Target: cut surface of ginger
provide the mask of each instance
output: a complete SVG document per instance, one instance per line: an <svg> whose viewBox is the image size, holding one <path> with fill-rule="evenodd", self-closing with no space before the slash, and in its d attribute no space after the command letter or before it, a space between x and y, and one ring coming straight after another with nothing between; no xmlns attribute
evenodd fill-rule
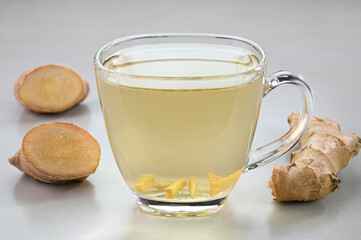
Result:
<svg viewBox="0 0 361 240"><path fill-rule="evenodd" d="M243 172L243 168L241 168L241 169L226 177L222 177L214 174L212 173L208 173L208 177L210 184L211 188L210 189L210 195L213 196L218 194L224 191L230 190L237 182L240 176Z"/></svg>
<svg viewBox="0 0 361 240"><path fill-rule="evenodd" d="M84 100L87 95L89 90L88 83L80 76L72 70L63 66L51 65L47 65L43 66L40 66L30 70L22 74L17 81L14 88L14 93L17 100L26 108L34 112L47 113L52 113L64 111L74 106Z"/></svg>
<svg viewBox="0 0 361 240"><path fill-rule="evenodd" d="M85 130L71 123L59 123L42 124L30 130L24 137L21 147L14 157L10 158L9 162L30 176L40 181L51 183L61 183L76 180L84 180L86 177L95 172L100 160L100 147L97 141Z"/></svg>

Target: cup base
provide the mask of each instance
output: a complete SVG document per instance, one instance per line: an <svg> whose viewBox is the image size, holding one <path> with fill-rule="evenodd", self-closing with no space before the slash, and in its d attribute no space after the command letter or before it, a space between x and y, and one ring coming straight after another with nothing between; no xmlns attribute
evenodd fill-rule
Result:
<svg viewBox="0 0 361 240"><path fill-rule="evenodd" d="M189 203L190 202L166 202L146 199L141 197L137 197L138 199L138 204L141 209L145 212L150 214L159 216L176 217L187 217L206 216L214 214L220 211L223 207L227 197L224 197L217 199L209 201Z"/></svg>

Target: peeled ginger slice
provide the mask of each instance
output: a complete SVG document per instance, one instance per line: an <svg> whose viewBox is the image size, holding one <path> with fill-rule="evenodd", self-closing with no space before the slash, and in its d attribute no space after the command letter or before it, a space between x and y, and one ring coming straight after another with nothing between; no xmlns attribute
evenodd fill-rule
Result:
<svg viewBox="0 0 361 240"><path fill-rule="evenodd" d="M144 192L152 188L157 186L157 182L155 176L152 174L143 174L134 185L133 185L136 190L140 192Z"/></svg>
<svg viewBox="0 0 361 240"><path fill-rule="evenodd" d="M196 194L196 177L192 176L193 177L190 177L188 182L189 186L189 190L190 196L193 200L194 199Z"/></svg>
<svg viewBox="0 0 361 240"><path fill-rule="evenodd" d="M186 186L186 180L182 179L179 179L173 183L169 186L164 189L166 194L166 198L170 199L175 197L179 192L181 190Z"/></svg>
<svg viewBox="0 0 361 240"><path fill-rule="evenodd" d="M208 173L208 176L211 187L210 190L210 195L213 196L218 194L224 191L229 190L236 184L239 178L243 171L243 168L241 168L241 169L226 177L224 177L218 176L212 173Z"/></svg>

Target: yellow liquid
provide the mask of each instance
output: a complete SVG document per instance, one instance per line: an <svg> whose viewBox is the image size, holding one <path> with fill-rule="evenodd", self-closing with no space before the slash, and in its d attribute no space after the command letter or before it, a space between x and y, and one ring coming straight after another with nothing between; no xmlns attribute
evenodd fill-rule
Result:
<svg viewBox="0 0 361 240"><path fill-rule="evenodd" d="M233 62L199 59L166 59L154 61L144 61L114 65L120 61L121 56L114 56L104 64L108 68L120 72L137 75L148 75L180 76L172 80L167 79L165 84L169 84L165 88L161 80L144 80L145 88L131 86L133 80L120 76L115 76L105 79L99 73L97 78L100 99L109 139L115 159L124 178L131 189L140 197L156 200L191 202L215 199L227 195L233 186L213 196L210 193L210 184L207 176L209 172L225 177L244 167L252 141L258 117L263 91L263 73L254 74L235 85L217 88L212 88L212 80L200 80L205 87L195 82L194 89L186 81L182 81L182 74L187 74L195 76L205 76L211 67L214 74L222 75L238 72L241 68L250 63L249 59L253 58L252 66L246 66L251 68L259 63L254 55L245 62ZM166 198L164 190L155 188L140 192L135 190L134 185L143 174L152 174L160 184L183 179L187 180L187 185L172 198ZM188 186L188 179L193 176L197 179L195 199L190 198ZM190 89L180 89L186 87Z"/></svg>

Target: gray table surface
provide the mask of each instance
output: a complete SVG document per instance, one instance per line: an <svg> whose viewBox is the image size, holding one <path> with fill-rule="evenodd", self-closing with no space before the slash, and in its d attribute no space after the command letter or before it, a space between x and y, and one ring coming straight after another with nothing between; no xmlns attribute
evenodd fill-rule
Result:
<svg viewBox="0 0 361 240"><path fill-rule="evenodd" d="M116 38L132 34L155 32L202 32L231 34L253 39L265 49L269 57L268 74L281 69L292 70L303 74L313 89L315 98L315 115L330 118L339 122L344 133L355 133L361 135L360 117L361 91L360 67L361 45L361 1L355 1L187 1L8 1L0 0L0 110L0 149L1 153L0 170L0 239L247 239L359 239L361 234L361 156L354 157L347 168L338 173L342 181L339 190L321 200L307 203L277 203L272 200L271 192L267 185L274 163L288 163L290 154L285 155L271 164L243 175L229 198L227 205L219 214L209 217L182 219L156 217L143 213L138 209L134 198L119 174L108 143L97 94L92 62L95 52L106 43ZM7 159L17 151L26 132L37 124L56 121L73 122L88 130L100 142L102 149L101 163L96 173L80 184L52 185L36 182L9 164ZM69 66L82 75L90 84L90 94L84 102L71 110L55 115L39 115L25 110L16 101L12 93L14 83L22 72L35 66L50 63ZM283 87L276 90L264 99L254 145L259 146L281 136L288 128L286 118L290 112L297 112L300 107L300 95L291 87Z"/></svg>

